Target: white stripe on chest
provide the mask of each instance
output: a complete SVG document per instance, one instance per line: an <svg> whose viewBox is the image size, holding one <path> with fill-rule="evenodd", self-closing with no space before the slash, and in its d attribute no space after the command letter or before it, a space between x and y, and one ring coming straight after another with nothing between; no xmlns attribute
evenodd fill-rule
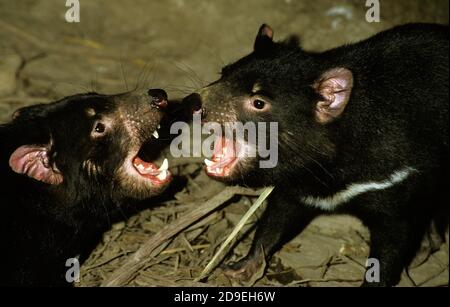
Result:
<svg viewBox="0 0 450 307"><path fill-rule="evenodd" d="M417 172L417 170L408 167L402 170L395 172L387 179L383 181L352 184L348 186L345 190L339 192L332 196L324 198L308 196L310 197L302 197L302 202L307 205L312 206L327 211L332 211L341 205L349 202L356 197L365 193L376 191L385 190L390 188L406 180L412 173Z"/></svg>

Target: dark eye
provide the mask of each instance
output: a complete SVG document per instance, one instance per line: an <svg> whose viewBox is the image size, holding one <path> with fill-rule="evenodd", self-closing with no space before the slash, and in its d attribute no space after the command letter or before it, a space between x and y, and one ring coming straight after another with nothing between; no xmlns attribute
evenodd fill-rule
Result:
<svg viewBox="0 0 450 307"><path fill-rule="evenodd" d="M258 109L259 110L263 110L265 108L266 104L265 102L259 99L257 99L253 101L253 104L254 108Z"/></svg>
<svg viewBox="0 0 450 307"><path fill-rule="evenodd" d="M95 126L94 130L96 134L103 134L106 130L106 126L102 123L97 123Z"/></svg>

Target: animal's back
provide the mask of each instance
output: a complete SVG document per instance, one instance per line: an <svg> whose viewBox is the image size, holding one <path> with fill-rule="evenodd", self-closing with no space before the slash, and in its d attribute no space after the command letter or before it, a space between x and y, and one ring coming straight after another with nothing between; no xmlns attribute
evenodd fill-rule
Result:
<svg viewBox="0 0 450 307"><path fill-rule="evenodd" d="M404 154L407 161L420 164L420 161L434 159L433 164L448 163L448 158L442 158L448 155L449 97L449 47L448 26L428 24L410 24L390 29L362 42L332 50L324 55L350 68L354 74L355 80L353 96L346 115L350 120L348 125L363 127L364 135L367 139L372 139L378 147L383 142L390 141L396 150L392 154Z"/></svg>

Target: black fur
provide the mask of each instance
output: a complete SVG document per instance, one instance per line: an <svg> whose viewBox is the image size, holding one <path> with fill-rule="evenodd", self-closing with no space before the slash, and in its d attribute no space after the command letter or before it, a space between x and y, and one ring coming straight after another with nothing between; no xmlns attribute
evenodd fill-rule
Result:
<svg viewBox="0 0 450 307"><path fill-rule="evenodd" d="M146 93L128 93L114 96L91 94L72 96L51 104L33 106L16 111L13 122L0 126L0 172L1 176L0 195L1 210L0 239L2 251L0 255L1 270L0 285L10 285L68 286L65 277L67 259L79 256L81 262L100 240L103 233L116 220L123 217L130 205L161 193L166 186L155 186L123 170L123 166L144 144L149 156L158 154L158 141L150 137L165 116L162 100L151 97ZM13 152L23 145L37 145L47 148L49 160L45 162L47 170L54 166L63 177L62 184L45 183L14 172L10 166L9 160Z"/></svg>
<svg viewBox="0 0 450 307"><path fill-rule="evenodd" d="M449 68L448 55L449 43L447 26L424 24L411 24L385 31L367 40L321 53L306 52L297 46L294 39L284 43L272 43L269 31L260 31L252 54L223 69L222 78L188 99L201 99L206 121L279 122L279 163L275 169L258 169L257 159L244 161L236 166L232 174L222 180L254 186L276 186L268 207L258 226L253 246L248 256L233 267L233 276L245 278L253 273L254 265L263 251L268 258L284 244L305 228L317 215L330 213L304 204L302 199L309 196L325 198L331 196L355 183L378 182L388 179L394 172L407 168L415 169L406 180L389 189L365 193L340 206L331 213L351 214L361 219L371 232L371 257L381 261L381 281L378 286L392 286L398 283L403 268L409 264L432 220L440 220L440 231L444 234L448 220L448 146ZM317 121L317 103L325 98L316 88L326 73L337 68L349 69L353 76L353 85L345 112L325 123ZM270 107L267 111L250 110L244 105L256 96L261 97ZM251 93L257 83L259 92Z"/></svg>

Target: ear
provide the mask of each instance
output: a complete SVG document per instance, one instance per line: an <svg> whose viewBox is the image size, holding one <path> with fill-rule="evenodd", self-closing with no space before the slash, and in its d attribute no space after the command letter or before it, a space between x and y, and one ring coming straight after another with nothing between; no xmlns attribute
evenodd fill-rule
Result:
<svg viewBox="0 0 450 307"><path fill-rule="evenodd" d="M44 117L46 113L45 112L49 105L47 104L37 104L35 105L29 106L21 108L17 110L13 113L12 118L14 120L31 120L35 119L39 117Z"/></svg>
<svg viewBox="0 0 450 307"><path fill-rule="evenodd" d="M318 81L314 84L314 88L321 97L319 102L317 102L316 107L315 114L317 122L324 124L328 124L341 116L345 110L350 98L353 87L353 73L349 70L345 68L335 68L324 73Z"/></svg>
<svg viewBox="0 0 450 307"><path fill-rule="evenodd" d="M300 47L301 41L299 36L297 35L291 35L286 39L284 43L286 46L293 47Z"/></svg>
<svg viewBox="0 0 450 307"><path fill-rule="evenodd" d="M263 24L260 28L257 35L254 46L254 51L263 51L273 46L273 41L274 33L273 29L269 26L265 24Z"/></svg>
<svg viewBox="0 0 450 307"><path fill-rule="evenodd" d="M23 174L38 181L40 181L52 185L60 185L63 181L63 177L62 175L55 165L51 166L48 155L49 151L48 148L31 145L31 146L26 145L18 148L10 157L9 164L13 171L19 174Z"/></svg>

